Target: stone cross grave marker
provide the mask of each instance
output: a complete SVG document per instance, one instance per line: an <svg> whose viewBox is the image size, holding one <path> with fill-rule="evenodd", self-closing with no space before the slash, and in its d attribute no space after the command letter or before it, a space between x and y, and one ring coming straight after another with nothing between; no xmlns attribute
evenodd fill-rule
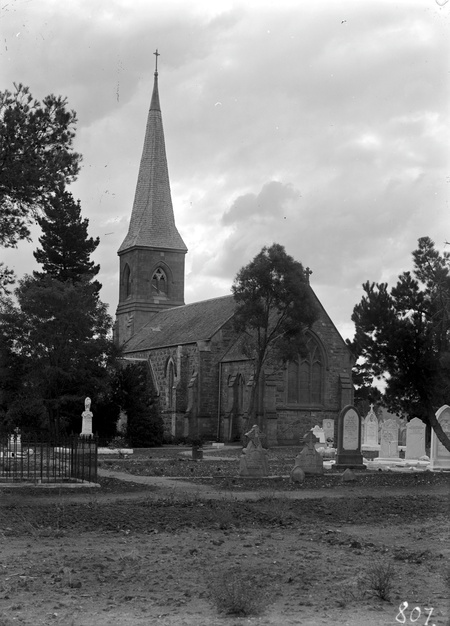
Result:
<svg viewBox="0 0 450 626"><path fill-rule="evenodd" d="M425 433L426 427L423 421L416 417L411 420L407 425L406 430L406 446L405 459L419 459L426 454L425 449Z"/></svg>
<svg viewBox="0 0 450 626"><path fill-rule="evenodd" d="M239 476L256 477L268 476L269 472L267 450L262 448L261 438L263 435L256 424L254 425L251 430L246 433L246 435L249 439L247 446L242 452L240 459Z"/></svg>
<svg viewBox="0 0 450 626"><path fill-rule="evenodd" d="M450 469L450 453L438 439L433 429L432 430L431 435L430 458L430 470L446 469ZM450 437L450 406L444 404L436 413L436 417L444 432Z"/></svg>
<svg viewBox="0 0 450 626"><path fill-rule="evenodd" d="M381 445L379 454L379 458L394 459L398 459L398 425L394 420L390 419L382 423L381 434Z"/></svg>
<svg viewBox="0 0 450 626"><path fill-rule="evenodd" d="M310 430L304 437L303 439L305 446L295 459L295 464L291 474L292 476L296 467L300 467L306 475L310 474L323 474L323 461L321 456L317 451L315 447L318 438Z"/></svg>

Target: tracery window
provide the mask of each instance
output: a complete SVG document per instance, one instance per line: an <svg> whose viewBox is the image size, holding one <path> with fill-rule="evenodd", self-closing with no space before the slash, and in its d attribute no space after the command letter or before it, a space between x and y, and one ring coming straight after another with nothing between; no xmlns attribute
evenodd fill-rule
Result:
<svg viewBox="0 0 450 626"><path fill-rule="evenodd" d="M314 405L323 403L323 388L324 366L322 351L319 344L316 339L310 337L307 342L307 356L300 356L296 359L289 362L287 368L287 402L291 404Z"/></svg>
<svg viewBox="0 0 450 626"><path fill-rule="evenodd" d="M168 289L167 288L167 277L165 273L159 266L154 272L152 278L152 291L161 294L167 294Z"/></svg>

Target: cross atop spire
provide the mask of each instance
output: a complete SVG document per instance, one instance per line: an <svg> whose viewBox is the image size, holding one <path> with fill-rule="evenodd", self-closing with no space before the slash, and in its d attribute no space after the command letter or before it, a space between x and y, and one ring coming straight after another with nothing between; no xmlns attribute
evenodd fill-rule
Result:
<svg viewBox="0 0 450 626"><path fill-rule="evenodd" d="M160 56L160 52L159 54L158 49L156 49L156 51L152 54L154 54L156 58L155 61L155 76L159 75L158 74L158 56Z"/></svg>

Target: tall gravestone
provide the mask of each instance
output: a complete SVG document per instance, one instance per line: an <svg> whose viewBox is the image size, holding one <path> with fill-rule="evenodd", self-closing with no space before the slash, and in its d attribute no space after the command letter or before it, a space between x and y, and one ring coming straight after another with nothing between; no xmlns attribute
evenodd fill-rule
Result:
<svg viewBox="0 0 450 626"><path fill-rule="evenodd" d="M431 435L430 458L430 470L437 470L441 469L450 470L450 453L438 439L433 429L432 430ZM444 431L450 439L450 406L444 404L436 413L436 418Z"/></svg>
<svg viewBox="0 0 450 626"><path fill-rule="evenodd" d="M363 440L364 444L368 446L378 446L378 420L373 410L373 406L372 404L370 410L365 419L364 439Z"/></svg>
<svg viewBox="0 0 450 626"><path fill-rule="evenodd" d="M406 431L406 446L405 459L419 459L426 454L425 449L425 436L426 426L423 421L418 418L414 418L407 424Z"/></svg>
<svg viewBox="0 0 450 626"><path fill-rule="evenodd" d="M381 433L381 437L379 457L381 459L398 459L398 425L393 419L389 419L382 423Z"/></svg>
<svg viewBox="0 0 450 626"><path fill-rule="evenodd" d="M90 409L91 407L91 400L88 396L85 400L85 409L82 414L82 428L81 437L90 437L93 435L92 428L92 421L93 415Z"/></svg>
<svg viewBox="0 0 450 626"><path fill-rule="evenodd" d="M342 469L351 468L356 469L365 469L361 452L361 420L357 410L353 405L348 405L341 410L338 419L337 434L338 440L335 469Z"/></svg>

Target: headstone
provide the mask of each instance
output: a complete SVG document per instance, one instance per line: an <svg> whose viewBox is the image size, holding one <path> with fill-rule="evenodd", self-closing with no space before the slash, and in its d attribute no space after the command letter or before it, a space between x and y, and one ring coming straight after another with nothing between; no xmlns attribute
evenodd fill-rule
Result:
<svg viewBox="0 0 450 626"><path fill-rule="evenodd" d="M91 400L88 396L85 400L85 409L82 414L82 426L81 437L89 437L93 435L92 428L92 421L93 415L90 410L91 404Z"/></svg>
<svg viewBox="0 0 450 626"><path fill-rule="evenodd" d="M14 434L10 435L9 442L9 456L13 458L18 457L22 457L22 450L21 433L19 428L14 429Z"/></svg>
<svg viewBox="0 0 450 626"><path fill-rule="evenodd" d="M322 428L317 425L311 430L311 431L318 440L319 444L323 444L323 446L326 442L325 434L323 428Z"/></svg>
<svg viewBox="0 0 450 626"><path fill-rule="evenodd" d="M353 482L357 481L356 475L354 473L350 468L347 468L344 472L342 476L342 481L345 482Z"/></svg>
<svg viewBox="0 0 450 626"><path fill-rule="evenodd" d="M317 451L315 446L318 440L310 430L303 439L305 445L302 451L296 456L294 467L291 473L292 476L298 466L300 467L306 475L311 474L323 474L324 470L322 456Z"/></svg>
<svg viewBox="0 0 450 626"><path fill-rule="evenodd" d="M430 459L430 469L433 470L445 469L450 470L450 453L438 439L433 428L431 434ZM450 406L444 404L436 413L436 418L444 431L450 439Z"/></svg>
<svg viewBox="0 0 450 626"><path fill-rule="evenodd" d="M303 469L299 466L296 465L291 471L290 476L291 482L303 483L305 479L305 473Z"/></svg>
<svg viewBox="0 0 450 626"><path fill-rule="evenodd" d="M262 434L257 425L254 425L250 431L244 434L250 439L247 446L242 452L240 459L239 476L260 477L268 476L269 472L267 453L267 451L262 448L261 440Z"/></svg>
<svg viewBox="0 0 450 626"><path fill-rule="evenodd" d="M351 405L348 405L341 410L338 419L338 440L335 469L339 469L354 468L365 469L361 452L361 419L355 407Z"/></svg>
<svg viewBox="0 0 450 626"><path fill-rule="evenodd" d="M392 419L388 419L382 424L381 435L381 440L379 456L380 459L398 459L398 424Z"/></svg>
<svg viewBox="0 0 450 626"><path fill-rule="evenodd" d="M364 421L365 425L364 434L364 440L363 438L364 445L371 446L378 446L378 420L373 410L373 405L371 405L371 408Z"/></svg>
<svg viewBox="0 0 450 626"><path fill-rule="evenodd" d="M335 424L334 423L334 419L326 418L322 420L322 427L325 435L325 439L328 443L331 439L334 445L334 440L335 436L334 431Z"/></svg>
<svg viewBox="0 0 450 626"><path fill-rule="evenodd" d="M425 434L426 426L423 421L418 418L414 418L407 424L406 433L406 446L405 459L419 459L425 455Z"/></svg>

